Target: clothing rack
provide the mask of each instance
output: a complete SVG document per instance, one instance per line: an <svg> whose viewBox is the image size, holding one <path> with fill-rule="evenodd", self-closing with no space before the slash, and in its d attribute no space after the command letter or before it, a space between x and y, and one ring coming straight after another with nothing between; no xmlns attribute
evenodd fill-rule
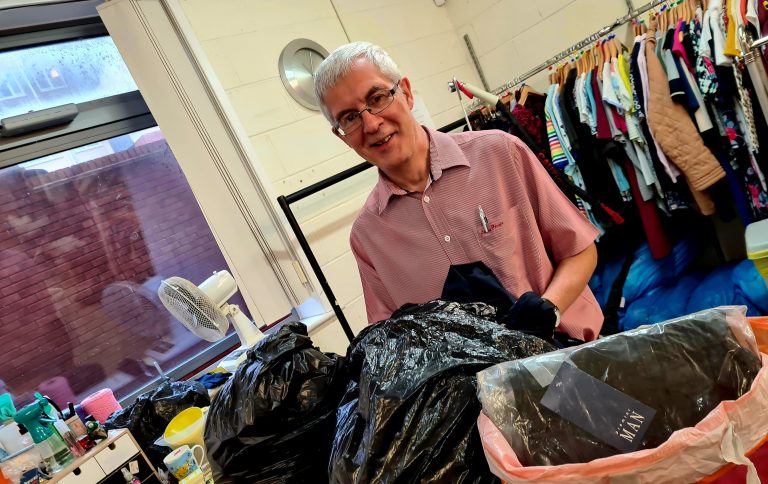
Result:
<svg viewBox="0 0 768 484"><path fill-rule="evenodd" d="M620 26L636 18L650 10L664 3L669 0L652 0L651 2L631 11L626 15L617 19L612 23L600 29L596 32L573 45L519 76L518 76L491 92L497 96L509 91L526 80L556 64L571 55L575 52L591 44ZM480 102L475 102L470 105L470 110L474 110L479 106Z"/></svg>
<svg viewBox="0 0 768 484"><path fill-rule="evenodd" d="M291 228L299 243L333 310L345 334L350 342L354 339L354 334L324 274L322 269L313 252L290 206L292 204L343 181L372 167L371 163L363 162L288 195L282 195L277 198L278 203L283 211ZM466 124L466 119L462 118L438 129L442 132L449 132Z"/></svg>

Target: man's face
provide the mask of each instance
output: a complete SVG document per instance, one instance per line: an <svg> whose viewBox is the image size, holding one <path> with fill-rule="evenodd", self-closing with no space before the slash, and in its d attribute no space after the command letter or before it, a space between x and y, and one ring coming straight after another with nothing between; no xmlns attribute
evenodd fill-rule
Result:
<svg viewBox="0 0 768 484"><path fill-rule="evenodd" d="M408 78L403 77L391 105L376 115L366 112L362 114L362 125L345 136L337 135L363 158L388 173L396 172L400 167L407 166L412 159L416 150L417 132L420 127L412 115L413 99ZM338 120L340 115L353 111L358 111L366 107L366 101L370 95L379 90L390 90L397 80L389 80L369 61L359 60L346 76L342 77L326 94L324 101L334 120Z"/></svg>

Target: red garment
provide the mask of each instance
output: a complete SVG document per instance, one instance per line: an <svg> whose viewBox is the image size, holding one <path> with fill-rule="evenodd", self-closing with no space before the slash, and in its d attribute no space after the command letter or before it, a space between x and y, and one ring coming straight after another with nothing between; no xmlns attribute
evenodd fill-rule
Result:
<svg viewBox="0 0 768 484"><path fill-rule="evenodd" d="M430 166L432 178L423 193L406 192L391 182L382 174L353 225L350 237L351 248L359 267L369 323L373 323L388 318L394 310L406 303L422 303L440 297L450 265L482 261L493 271L507 290L516 298L529 290L541 295L550 284L558 262L580 253L593 243L599 232L558 189L539 161L519 139L497 130L446 134L425 128L430 138ZM560 329L577 338L588 341L597 337L603 320L600 308L588 286L577 299L562 315ZM484 211L488 231L483 228L478 207Z"/></svg>
<svg viewBox="0 0 768 484"><path fill-rule="evenodd" d="M548 138L546 138L546 124L543 116L539 116L538 112L543 113L543 103L540 110L536 109L540 106L526 106L518 104L513 108L512 113L520 124L533 139L538 147L544 147L548 142ZM526 104L534 104L533 96L529 96Z"/></svg>
<svg viewBox="0 0 768 484"><path fill-rule="evenodd" d="M686 50L682 42L682 29L685 28L685 23L682 19L677 25L674 32L673 41L672 52L678 55L685 64L689 71L693 71L693 65L687 54Z"/></svg>
<svg viewBox="0 0 768 484"><path fill-rule="evenodd" d="M591 86L596 106L596 113L597 135L597 139L611 139L612 137L611 131L598 84L598 69L595 67L592 78Z"/></svg>
<svg viewBox="0 0 768 484"><path fill-rule="evenodd" d="M624 134L628 134L628 130L625 119L622 115L619 114L616 108L612 106L608 106L608 109L613 117L616 128Z"/></svg>
<svg viewBox="0 0 768 484"><path fill-rule="evenodd" d="M638 179L634 167L629 159L625 159L624 166L626 175L631 188L632 194L640 216L649 246L652 256L656 259L660 259L670 254L672 247L672 243L663 228L656 206L653 201L644 201L638 185Z"/></svg>

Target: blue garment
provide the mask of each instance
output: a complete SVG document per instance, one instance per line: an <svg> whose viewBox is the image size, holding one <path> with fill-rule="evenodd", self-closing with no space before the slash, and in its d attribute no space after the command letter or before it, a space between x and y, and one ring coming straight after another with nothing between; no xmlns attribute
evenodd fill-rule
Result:
<svg viewBox="0 0 768 484"><path fill-rule="evenodd" d="M594 73L591 69L587 75L585 86L585 90L587 95L587 104L591 114L590 121L590 125L591 131L593 135L597 135L597 112L596 103L593 92L592 87L592 82Z"/></svg>

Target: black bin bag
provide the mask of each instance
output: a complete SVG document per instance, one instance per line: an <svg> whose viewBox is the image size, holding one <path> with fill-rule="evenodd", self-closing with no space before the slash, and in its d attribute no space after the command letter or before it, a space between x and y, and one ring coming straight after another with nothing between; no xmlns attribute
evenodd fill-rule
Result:
<svg viewBox="0 0 768 484"><path fill-rule="evenodd" d="M156 466L163 465L163 459L170 451L169 447L155 445L154 442L163 435L168 423L183 410L190 407L205 407L209 405L210 401L207 389L200 383L195 381L179 381L165 380L156 389L141 395L129 406L112 414L105 424L106 429L128 428L131 433L145 452L152 463Z"/></svg>
<svg viewBox="0 0 768 484"><path fill-rule="evenodd" d="M507 329L491 320L495 311L484 303L462 304L437 300L425 304L404 306L389 319L364 329L351 344L346 357L351 380L338 411L336 431L329 469L330 482L339 483L404 482L491 482L495 479L488 469L476 425L481 408L476 395L476 372L496 363L540 354L555 348L539 338Z"/></svg>
<svg viewBox="0 0 768 484"><path fill-rule="evenodd" d="M343 369L343 358L314 348L305 325L298 323L286 323L276 333L267 336L248 352L248 357L215 397L211 405L206 423L205 438L206 447L216 483L249 483L326 482L329 455L334 432L336 409L348 381Z"/></svg>

